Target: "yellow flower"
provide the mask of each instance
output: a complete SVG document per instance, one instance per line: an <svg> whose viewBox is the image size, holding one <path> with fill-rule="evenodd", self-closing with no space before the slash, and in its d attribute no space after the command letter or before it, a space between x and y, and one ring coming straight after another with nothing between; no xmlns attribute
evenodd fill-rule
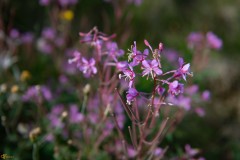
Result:
<svg viewBox="0 0 240 160"><path fill-rule="evenodd" d="M13 85L11 88L11 92L14 93L18 92L19 88L17 85Z"/></svg>
<svg viewBox="0 0 240 160"><path fill-rule="evenodd" d="M61 18L65 20L70 21L73 19L74 15L73 11L71 10L66 10L61 13Z"/></svg>
<svg viewBox="0 0 240 160"><path fill-rule="evenodd" d="M30 71L24 70L21 74L20 79L21 81L25 81L31 77L30 73L28 72Z"/></svg>

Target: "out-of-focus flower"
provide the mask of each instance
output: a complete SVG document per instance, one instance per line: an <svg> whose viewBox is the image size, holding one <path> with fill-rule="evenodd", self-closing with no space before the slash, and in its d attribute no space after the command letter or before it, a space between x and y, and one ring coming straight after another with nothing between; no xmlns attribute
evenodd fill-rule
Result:
<svg viewBox="0 0 240 160"><path fill-rule="evenodd" d="M77 68L78 66L79 68L78 63L80 63L81 53L77 51L74 51L73 54L73 58L68 60L69 65L70 64L75 63L77 64Z"/></svg>
<svg viewBox="0 0 240 160"><path fill-rule="evenodd" d="M44 53L49 54L53 51L53 48L45 39L41 38L37 41L37 47L40 51Z"/></svg>
<svg viewBox="0 0 240 160"><path fill-rule="evenodd" d="M131 104L132 101L137 97L139 93L138 92L135 88L129 88L129 90L127 92L127 97L126 95L127 99L127 103L130 104Z"/></svg>
<svg viewBox="0 0 240 160"><path fill-rule="evenodd" d="M33 41L34 37L32 33L28 32L26 33L24 33L21 37L22 42L26 44L33 43Z"/></svg>
<svg viewBox="0 0 240 160"><path fill-rule="evenodd" d="M128 155L130 158L134 158L137 154L137 152L134 148L130 147L128 147L127 151Z"/></svg>
<svg viewBox="0 0 240 160"><path fill-rule="evenodd" d="M7 91L7 85L5 84L1 84L0 87L0 93L3 93Z"/></svg>
<svg viewBox="0 0 240 160"><path fill-rule="evenodd" d="M47 27L48 28L44 28L42 32L42 36L46 39L53 40L55 38L56 34L56 32L53 28Z"/></svg>
<svg viewBox="0 0 240 160"><path fill-rule="evenodd" d="M190 157L192 157L198 154L200 151L201 150L193 148L188 144L185 145L185 150L186 154Z"/></svg>
<svg viewBox="0 0 240 160"><path fill-rule="evenodd" d="M60 104L61 105L55 105L52 109L50 113L47 115L49 116L47 116L50 121L51 126L57 128L62 128L64 125L61 118L61 115L64 110L64 106Z"/></svg>
<svg viewBox="0 0 240 160"><path fill-rule="evenodd" d="M198 47L203 45L204 35L202 33L198 32L193 32L191 33L190 33L187 39L188 43L188 46L191 48Z"/></svg>
<svg viewBox="0 0 240 160"><path fill-rule="evenodd" d="M142 62L142 66L143 70L142 75L144 76L148 75L149 77L149 73L151 75L154 80L154 77L157 75L161 75L163 73L161 69L160 70L159 65L157 61L157 59L156 61L155 59L150 62L150 63L145 60Z"/></svg>
<svg viewBox="0 0 240 160"><path fill-rule="evenodd" d="M19 87L17 85L13 85L11 88L11 92L14 93L18 92L19 91Z"/></svg>
<svg viewBox="0 0 240 160"><path fill-rule="evenodd" d="M25 81L31 77L31 75L29 71L25 70L23 71L22 72L20 78L21 81Z"/></svg>
<svg viewBox="0 0 240 160"><path fill-rule="evenodd" d="M63 7L65 7L71 5L75 5L76 4L78 0L58 0L59 4Z"/></svg>
<svg viewBox="0 0 240 160"><path fill-rule="evenodd" d="M105 42L106 42L115 37L115 34L114 34L110 36L108 36L104 33L98 31L97 27L94 27L92 30L87 33L84 33L80 32L79 34L81 38L81 41L79 42L86 43L87 43L96 47L99 49L103 48L102 47L102 43Z"/></svg>
<svg viewBox="0 0 240 160"><path fill-rule="evenodd" d="M97 68L95 66L96 61L92 58L88 61L87 59L83 58L82 59L82 64L83 65L79 66L79 68L83 73L86 77L88 77L92 76L92 75L97 73Z"/></svg>
<svg viewBox="0 0 240 160"><path fill-rule="evenodd" d="M22 100L25 101L37 101L37 102L43 98L43 99L48 101L52 99L52 94L49 88L45 86L33 86L29 87L27 91L26 91L22 97Z"/></svg>
<svg viewBox="0 0 240 160"><path fill-rule="evenodd" d="M191 86L190 86L185 89L185 93L190 94L188 95L192 95L196 93L197 93L199 88L198 85L193 85Z"/></svg>
<svg viewBox="0 0 240 160"><path fill-rule="evenodd" d="M51 2L51 0L40 0L39 3L40 5L44 6L48 6Z"/></svg>
<svg viewBox="0 0 240 160"><path fill-rule="evenodd" d="M184 85L180 83L176 80L170 83L169 84L169 88L168 92L172 94L173 95L177 95L181 93L183 93Z"/></svg>
<svg viewBox="0 0 240 160"><path fill-rule="evenodd" d="M158 147L158 149L157 147L154 151L154 155L157 156L161 156L163 153L163 149Z"/></svg>
<svg viewBox="0 0 240 160"><path fill-rule="evenodd" d="M30 131L29 136L30 139L33 143L35 141L40 134L41 132L41 128L39 127L35 128L34 129Z"/></svg>
<svg viewBox="0 0 240 160"><path fill-rule="evenodd" d="M12 66L17 60L17 57L13 56L8 52L4 53L1 53L0 56L0 71L3 70L5 70Z"/></svg>
<svg viewBox="0 0 240 160"><path fill-rule="evenodd" d="M187 111L189 111L191 108L191 101L192 101L190 97L182 96L181 94L179 97L171 96L173 95L169 96L168 95L167 100L169 103L184 109Z"/></svg>
<svg viewBox="0 0 240 160"><path fill-rule="evenodd" d="M106 45L107 54L111 57L116 61L117 61L117 58L124 55L124 51L123 50L118 48L118 46L116 42L107 42Z"/></svg>
<svg viewBox="0 0 240 160"><path fill-rule="evenodd" d="M210 91L206 90L202 93L202 98L204 101L208 101L210 99L210 95L211 95Z"/></svg>
<svg viewBox="0 0 240 160"><path fill-rule="evenodd" d="M20 34L18 30L16 29L12 29L10 32L9 36L13 39L19 38Z"/></svg>
<svg viewBox="0 0 240 160"><path fill-rule="evenodd" d="M84 115L82 113L78 112L78 107L75 105L71 105L70 108L69 115L69 119L70 123L78 123L82 121L83 121L84 117Z"/></svg>
<svg viewBox="0 0 240 160"><path fill-rule="evenodd" d="M74 18L74 14L72 10L66 10L62 12L61 11L60 17L65 20L68 21L70 21Z"/></svg>
<svg viewBox="0 0 240 160"><path fill-rule="evenodd" d="M163 56L172 64L172 63L175 64L175 61L176 63L179 56L179 53L173 49L165 49L164 52Z"/></svg>
<svg viewBox="0 0 240 160"><path fill-rule="evenodd" d="M221 48L222 46L222 40L218 37L212 32L207 32L207 33L205 36L203 33L197 32L193 32L191 33L190 33L187 39L189 48L193 48L204 49L204 47L207 47L213 49L217 49L217 50Z"/></svg>
<svg viewBox="0 0 240 160"><path fill-rule="evenodd" d="M195 112L198 116L202 117L205 116L205 110L203 108L199 107L197 107L196 109L195 107Z"/></svg>
<svg viewBox="0 0 240 160"><path fill-rule="evenodd" d="M210 48L215 49L220 49L222 46L222 40L218 37L212 32L208 32L206 35L207 41Z"/></svg>

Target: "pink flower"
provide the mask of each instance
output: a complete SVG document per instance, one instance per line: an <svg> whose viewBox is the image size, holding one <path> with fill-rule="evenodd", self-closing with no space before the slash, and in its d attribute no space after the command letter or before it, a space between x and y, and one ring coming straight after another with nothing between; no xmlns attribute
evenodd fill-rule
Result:
<svg viewBox="0 0 240 160"><path fill-rule="evenodd" d="M222 46L222 40L218 37L212 32L208 32L206 36L209 47L213 49L220 49Z"/></svg>
<svg viewBox="0 0 240 160"><path fill-rule="evenodd" d="M192 157L199 153L199 149L191 148L192 147L188 144L186 144L185 147L185 151L188 156Z"/></svg>
<svg viewBox="0 0 240 160"><path fill-rule="evenodd" d="M163 73L161 69L160 70L159 65L157 61L158 60L153 59L155 60L152 60L149 64L145 59L142 63L142 66L144 70L143 71L142 75L145 76L151 74L152 78L155 79L153 78L157 75L161 75Z"/></svg>
<svg viewBox="0 0 240 160"><path fill-rule="evenodd" d="M176 80L170 83L169 84L169 88L168 92L172 94L173 95L177 95L181 93L183 93L184 85L180 83Z"/></svg>
<svg viewBox="0 0 240 160"><path fill-rule="evenodd" d="M131 65L129 65L129 69L127 68L123 70L123 74L124 75L120 74L119 75L120 80L122 77L125 77L125 80L129 80L129 88L131 88L132 87L135 76L135 74Z"/></svg>
<svg viewBox="0 0 240 160"><path fill-rule="evenodd" d="M198 116L202 117L205 116L205 110L203 108L199 107L197 107L196 109L195 107L195 112Z"/></svg>
<svg viewBox="0 0 240 160"><path fill-rule="evenodd" d="M127 92L127 103L130 104L131 104L131 100L132 101L137 97L139 93L138 92L135 88L129 88L129 90Z"/></svg>
<svg viewBox="0 0 240 160"><path fill-rule="evenodd" d="M186 75L192 75L190 72L190 63L184 64L184 62L183 58L179 58L178 62L179 60L179 69L174 73L174 77L177 78L182 77L186 82Z"/></svg>
<svg viewBox="0 0 240 160"><path fill-rule="evenodd" d="M208 101L210 98L210 93L211 95L210 91L206 90L202 93L202 98L204 101Z"/></svg>
<svg viewBox="0 0 240 160"><path fill-rule="evenodd" d="M192 48L202 46L203 44L202 45L204 38L205 38L203 34L199 32L194 32L190 33L187 39L189 48Z"/></svg>
<svg viewBox="0 0 240 160"><path fill-rule="evenodd" d="M73 54L73 58L68 60L69 65L70 64L75 63L80 63L81 53L77 51L74 51Z"/></svg>
<svg viewBox="0 0 240 160"><path fill-rule="evenodd" d="M95 63L96 63L94 59L92 57L89 61L84 58L82 58L82 64L79 68L87 78L91 76L92 76L92 75L97 73L97 68L95 67Z"/></svg>

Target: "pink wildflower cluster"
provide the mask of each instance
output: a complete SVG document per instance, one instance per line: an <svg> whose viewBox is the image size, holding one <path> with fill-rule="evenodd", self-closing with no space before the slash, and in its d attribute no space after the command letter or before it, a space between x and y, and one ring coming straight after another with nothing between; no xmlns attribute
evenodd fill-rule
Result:
<svg viewBox="0 0 240 160"><path fill-rule="evenodd" d="M212 32L210 31L211 32L207 32L205 36L203 33L199 32L193 32L190 34L189 35L187 39L188 40L188 44L190 48L197 48L206 46L207 47L211 49L214 49L219 50L222 46L222 40L216 35Z"/></svg>

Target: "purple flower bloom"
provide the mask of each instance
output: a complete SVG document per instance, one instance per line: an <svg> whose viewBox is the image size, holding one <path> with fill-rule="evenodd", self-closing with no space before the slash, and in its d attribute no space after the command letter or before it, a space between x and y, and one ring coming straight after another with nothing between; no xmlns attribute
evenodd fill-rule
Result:
<svg viewBox="0 0 240 160"><path fill-rule="evenodd" d="M42 52L46 54L50 54L52 52L53 48L45 39L41 38L37 41L37 48Z"/></svg>
<svg viewBox="0 0 240 160"><path fill-rule="evenodd" d="M202 117L205 116L205 110L203 108L199 107L197 107L196 109L195 107L195 112L198 116Z"/></svg>
<svg viewBox="0 0 240 160"><path fill-rule="evenodd" d="M47 100L51 100L52 98L52 94L49 88L45 86L41 86L41 90L43 97Z"/></svg>
<svg viewBox="0 0 240 160"><path fill-rule="evenodd" d="M190 67L190 63L184 64L184 62L183 58L179 58L178 62L179 60L179 69L175 71L177 72L174 73L174 77L177 78L182 77L186 82L186 75L191 75L190 71L189 73Z"/></svg>
<svg viewBox="0 0 240 160"><path fill-rule="evenodd" d="M185 147L185 151L188 156L192 157L199 153L199 149L190 148L192 147L188 144L186 144Z"/></svg>
<svg viewBox="0 0 240 160"><path fill-rule="evenodd" d="M125 77L125 80L129 80L129 88L131 88L133 84L133 81L135 77L135 74L131 65L129 65L129 69L127 68L123 70L123 74L124 75L120 74L119 75L120 80L122 77Z"/></svg>
<svg viewBox="0 0 240 160"><path fill-rule="evenodd" d="M125 61L121 61L123 62L116 62L116 67L119 71L123 71L126 67L127 66L127 62Z"/></svg>
<svg viewBox="0 0 240 160"><path fill-rule="evenodd" d="M173 95L177 95L181 93L183 93L184 85L180 83L176 80L170 83L169 84L169 88L168 92L172 94Z"/></svg>
<svg viewBox="0 0 240 160"><path fill-rule="evenodd" d="M196 93L197 93L198 89L199 89L198 85L194 85L190 86L185 89L185 93L190 94L188 95L192 95Z"/></svg>
<svg viewBox="0 0 240 160"><path fill-rule="evenodd" d="M69 5L73 5L77 3L77 0L58 0L59 4L64 7L68 6Z"/></svg>
<svg viewBox="0 0 240 160"><path fill-rule="evenodd" d="M23 34L21 38L23 43L32 43L32 42L34 38L33 34L29 32L24 34Z"/></svg>
<svg viewBox="0 0 240 160"><path fill-rule="evenodd" d="M33 87L29 87L27 91L26 91L22 97L22 100L25 101L37 101L37 102L41 100L41 98L42 98L48 101L52 99L52 94L50 90L45 86L31 86Z"/></svg>
<svg viewBox="0 0 240 160"><path fill-rule="evenodd" d="M177 60L179 56L178 57L179 53L178 52L172 49L165 49L163 56L172 64L172 63L176 64L175 63Z"/></svg>
<svg viewBox="0 0 240 160"><path fill-rule="evenodd" d="M61 105L57 105L53 107L51 111L48 115L49 116L47 116L50 121L51 126L54 127L59 128L63 128L64 125L61 119L61 115L64 110L64 106L60 104Z"/></svg>
<svg viewBox="0 0 240 160"><path fill-rule="evenodd" d="M81 53L77 51L74 51L73 54L73 58L68 60L69 65L70 64L74 63L79 64L80 63Z"/></svg>
<svg viewBox="0 0 240 160"><path fill-rule="evenodd" d="M142 66L144 70L143 70L142 74L143 76L151 74L152 78L155 79L153 78L157 75L161 75L163 73L161 69L160 70L159 65L157 61L158 60L153 59L155 60L152 60L149 64L145 59L142 63Z"/></svg>
<svg viewBox="0 0 240 160"><path fill-rule="evenodd" d="M188 43L188 46L191 48L198 47L203 45L202 42L203 44L204 37L202 33L197 32L193 32L191 33L190 33L187 39Z"/></svg>
<svg viewBox="0 0 240 160"><path fill-rule="evenodd" d="M107 42L106 44L106 48L109 56L111 56L115 61L116 59L116 58L124 55L124 51L120 49L119 50L116 42Z"/></svg>
<svg viewBox="0 0 240 160"><path fill-rule="evenodd" d="M145 49L142 54L140 51L136 51L138 52L134 55L133 56L133 62L131 62L131 65L134 66L138 65L138 64L143 62L145 60L149 53L149 50L147 49Z"/></svg>
<svg viewBox="0 0 240 160"><path fill-rule="evenodd" d="M137 151L135 150L133 149L135 148L129 147L128 146L127 153L128 151L128 155L130 158L134 158L137 154Z"/></svg>
<svg viewBox="0 0 240 160"><path fill-rule="evenodd" d="M161 85L157 85L156 90L159 95L162 96L165 91L165 88L161 87L159 86Z"/></svg>
<svg viewBox="0 0 240 160"><path fill-rule="evenodd" d="M210 91L206 90L202 93L202 98L204 101L208 101L210 98L210 93L211 95Z"/></svg>
<svg viewBox="0 0 240 160"><path fill-rule="evenodd" d="M39 1L40 5L44 6L48 6L50 4L51 0L41 0Z"/></svg>
<svg viewBox="0 0 240 160"><path fill-rule="evenodd" d="M78 107L75 105L71 105L70 108L69 115L69 119L70 123L78 123L83 121L84 117L84 115L83 114L78 112Z"/></svg>
<svg viewBox="0 0 240 160"><path fill-rule="evenodd" d="M161 156L163 153L163 149L158 147L158 149L157 147L154 151L154 155L157 156Z"/></svg>
<svg viewBox="0 0 240 160"><path fill-rule="evenodd" d="M220 49L222 46L222 40L216 36L213 32L209 32L206 34L207 42L210 48L215 49Z"/></svg>
<svg viewBox="0 0 240 160"><path fill-rule="evenodd" d="M92 30L87 33L83 33L81 31L79 34L82 38L80 42L85 43L91 44L91 45L95 46L100 49L102 48L101 44L106 41L108 41L114 37L116 36L114 35L108 36L105 34L101 32L100 33L96 27L95 26Z"/></svg>
<svg viewBox="0 0 240 160"><path fill-rule="evenodd" d="M44 30L42 32L42 36L47 39L53 40L54 39L56 35L56 31L52 28L48 27L49 28L44 28Z"/></svg>
<svg viewBox="0 0 240 160"><path fill-rule="evenodd" d="M132 101L137 97L139 93L138 92L135 88L129 88L128 92L127 93L127 98L126 96L127 100L127 104L131 104L131 100Z"/></svg>
<svg viewBox="0 0 240 160"><path fill-rule="evenodd" d="M13 40L14 39L18 38L20 34L18 30L16 29L12 29L10 32L10 36Z"/></svg>
<svg viewBox="0 0 240 160"><path fill-rule="evenodd" d="M83 65L79 66L79 68L87 78L91 76L92 76L92 75L97 73L97 68L95 67L95 63L96 63L94 59L92 57L89 61L84 58L82 58L82 64Z"/></svg>

